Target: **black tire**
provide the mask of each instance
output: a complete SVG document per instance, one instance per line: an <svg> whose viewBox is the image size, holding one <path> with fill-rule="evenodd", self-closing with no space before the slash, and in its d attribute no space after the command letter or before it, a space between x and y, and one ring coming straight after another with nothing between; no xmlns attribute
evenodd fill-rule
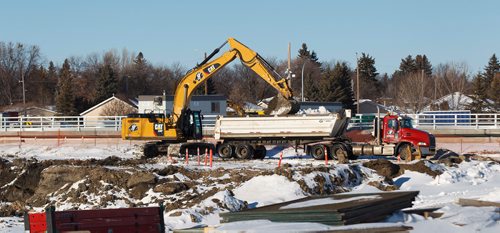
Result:
<svg viewBox="0 0 500 233"><path fill-rule="evenodd" d="M325 145L319 144L312 146L309 152L312 157L317 160L324 160L325 158ZM328 154L327 156L329 156Z"/></svg>
<svg viewBox="0 0 500 233"><path fill-rule="evenodd" d="M348 163L349 159L349 155L348 151L344 145L337 143L333 145L331 149L331 153L330 153L334 160L336 160L340 163Z"/></svg>
<svg viewBox="0 0 500 233"><path fill-rule="evenodd" d="M251 145L247 144L240 144L236 146L236 158L240 159L244 159L249 160L253 158L254 154L254 149Z"/></svg>
<svg viewBox="0 0 500 233"><path fill-rule="evenodd" d="M226 143L219 145L218 148L217 153L218 151L219 157L221 157L223 159L229 159L233 157L234 153L234 146Z"/></svg>
<svg viewBox="0 0 500 233"><path fill-rule="evenodd" d="M144 157L149 158L153 158L157 156L159 154L157 145L153 143L148 143L144 145L143 149L143 153Z"/></svg>
<svg viewBox="0 0 500 233"><path fill-rule="evenodd" d="M396 157L399 155L401 160L405 161L410 159L411 157L412 152L412 148L410 144L405 143L401 145L398 148L397 152Z"/></svg>
<svg viewBox="0 0 500 233"><path fill-rule="evenodd" d="M267 150L266 150L265 146L261 145L257 145L255 148L254 155L253 159L261 159L261 160L265 158L267 154Z"/></svg>

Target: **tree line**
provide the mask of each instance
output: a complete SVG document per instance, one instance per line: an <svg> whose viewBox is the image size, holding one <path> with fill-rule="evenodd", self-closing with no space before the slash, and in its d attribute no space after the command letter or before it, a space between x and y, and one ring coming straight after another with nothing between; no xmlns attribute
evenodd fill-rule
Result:
<svg viewBox="0 0 500 233"><path fill-rule="evenodd" d="M153 65L148 61L143 53L111 50L101 54L95 53L82 57L68 57L60 66L51 61L46 62L38 46L7 42L0 42L0 107L23 102L22 81L25 85L25 101L33 105L44 106L56 106L56 110L62 115L77 115L94 105L114 95L123 99L132 99L140 95L160 95L164 91L168 94L173 94L177 83L189 70L178 63L170 65ZM356 109L355 104L357 78L359 74L359 97L395 106L406 112L418 112L434 100L451 93L460 92L468 95L474 100L468 107L475 112L492 111L500 111L500 64L495 54L491 56L483 71L472 75L466 63L446 63L433 66L426 54L409 55L401 59L399 69L390 74L377 72L375 58L366 53L361 53L356 64L352 65L344 61L332 62L322 62L315 51L310 50L304 42L291 63L291 70L295 75L292 81L292 87L296 97L302 97L301 80L302 74L304 78L304 98L309 101L326 101L341 102L345 108ZM275 90L244 65L237 63L223 69L207 82L207 88L201 85L195 93L199 94L223 94L234 103L255 102L277 94ZM272 58L267 60L281 75L287 71L287 62ZM444 110L457 108L445 103L431 107L435 110Z"/></svg>

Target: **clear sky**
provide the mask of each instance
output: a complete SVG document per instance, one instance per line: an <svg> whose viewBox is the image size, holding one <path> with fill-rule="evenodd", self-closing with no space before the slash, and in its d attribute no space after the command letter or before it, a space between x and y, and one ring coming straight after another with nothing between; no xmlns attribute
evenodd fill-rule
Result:
<svg viewBox="0 0 500 233"><path fill-rule="evenodd" d="M376 66L380 73L385 72L391 73L398 68L401 59L407 55L426 54L434 66L446 62L467 62L472 73L481 70L493 53L500 55L500 1L496 0L420 0L416 1L390 0L341 1L325 0L256 0L248 1L226 0L200 1L186 0L169 1L87 0L73 1L69 0L59 1L53 0L37 1L18 0L12 1L0 0L0 41L39 45L46 60L54 60L58 65L68 56L85 56L94 52L100 53L112 49L126 48L130 51L142 51L146 59L156 65L168 65L177 62L189 69L203 57L204 51L209 53L228 37L234 37L267 58L272 57L285 60L289 41L292 46L292 56L296 56L301 43L305 42L310 49L314 50L322 61L344 60L354 66L357 53L366 52L376 59Z"/></svg>

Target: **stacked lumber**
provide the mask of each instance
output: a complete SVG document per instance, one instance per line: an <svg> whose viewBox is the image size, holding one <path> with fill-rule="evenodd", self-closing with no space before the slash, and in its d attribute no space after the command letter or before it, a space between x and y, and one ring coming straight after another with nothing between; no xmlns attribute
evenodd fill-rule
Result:
<svg viewBox="0 0 500 233"><path fill-rule="evenodd" d="M418 191L402 192L396 191L396 192L362 193L350 194L350 193L325 196L308 197L296 200L285 202L237 212L221 213L221 222L229 222L265 219L276 222L314 222L329 225L344 225L362 223L376 222L382 220L390 214L400 209L411 207L412 203L419 192Z"/></svg>

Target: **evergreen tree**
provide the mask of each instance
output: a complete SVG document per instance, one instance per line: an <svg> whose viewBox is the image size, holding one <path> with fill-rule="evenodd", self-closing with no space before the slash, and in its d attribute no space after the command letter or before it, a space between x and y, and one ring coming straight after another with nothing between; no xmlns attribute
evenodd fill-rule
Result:
<svg viewBox="0 0 500 233"><path fill-rule="evenodd" d="M73 84L73 79L70 66L68 59L65 59L64 63L60 71L58 84L57 88L56 107L58 112L62 115L68 116L77 115L75 104L75 98L73 88L74 82Z"/></svg>
<svg viewBox="0 0 500 233"><path fill-rule="evenodd" d="M207 94L211 95L216 94L217 94L216 88L213 79L210 78L206 80L207 84L206 82L207 88Z"/></svg>
<svg viewBox="0 0 500 233"><path fill-rule="evenodd" d="M489 61L487 66L484 69L484 80L485 84L487 87L487 97L493 100L494 99L499 97L496 96L500 95L497 93L500 93L500 89L496 88L493 87L493 83L496 73L500 72L500 64L496 56L496 54L493 54Z"/></svg>
<svg viewBox="0 0 500 233"><path fill-rule="evenodd" d="M117 94L118 85L118 81L115 73L113 69L110 64L106 64L102 66L101 66L98 71L99 75L97 82L95 103L98 103L103 101L109 98L115 94Z"/></svg>
<svg viewBox="0 0 500 233"><path fill-rule="evenodd" d="M43 65L41 65L39 69L39 73L40 79L41 84L38 86L39 90L38 94L39 94L38 98L38 102L43 105L46 105L50 103L53 94L53 90L48 79L47 75L47 71Z"/></svg>
<svg viewBox="0 0 500 233"><path fill-rule="evenodd" d="M306 75L306 77L304 81L304 96L307 102L308 101L318 101L322 100L320 98L321 96L320 91L315 80L310 77L310 75Z"/></svg>
<svg viewBox="0 0 500 233"><path fill-rule="evenodd" d="M429 78L432 74L432 66L427 57L425 56L427 55L417 55L415 58L415 67L417 72L421 72L421 70L424 70L425 75Z"/></svg>
<svg viewBox="0 0 500 233"><path fill-rule="evenodd" d="M325 96L327 101L341 102L344 108L353 110L355 109L354 100L354 93L352 89L351 80L351 71L345 62L337 62L333 70L329 68L325 71L326 84L322 86L326 91Z"/></svg>
<svg viewBox="0 0 500 233"><path fill-rule="evenodd" d="M298 65L295 69L294 73L298 74L302 74L302 68L304 68L304 98L308 101L322 101L320 90L318 86L321 79L321 74L322 70L321 68L321 64L318 60L317 54L313 51L311 52L307 47L306 43L303 43L301 49L298 50ZM299 91L296 87L294 91Z"/></svg>
<svg viewBox="0 0 500 233"><path fill-rule="evenodd" d="M322 64L318 61L319 59L315 51L309 51L306 43L303 43L301 49L299 49L298 54L299 52L298 56L299 58L313 62L316 65L320 67L321 65Z"/></svg>
<svg viewBox="0 0 500 233"><path fill-rule="evenodd" d="M360 98L364 98L375 99L380 96L380 83L376 78L378 75L375 65L375 59L367 54L363 53L358 62L359 75L360 79Z"/></svg>
<svg viewBox="0 0 500 233"><path fill-rule="evenodd" d="M154 82L151 78L152 74L152 69L145 58L142 52L140 52L133 61L132 69L129 71L128 88L128 93L126 93L127 97L135 97L139 95L150 94L154 94L150 91L152 91L153 87L157 86L158 84Z"/></svg>
<svg viewBox="0 0 500 233"><path fill-rule="evenodd" d="M403 75L410 74L411 74L417 71L417 65L415 59L413 59L411 55L408 55L406 58L402 59L400 65L399 70Z"/></svg>
<svg viewBox="0 0 500 233"><path fill-rule="evenodd" d="M487 86L485 82L485 77L480 73L478 73L474 78L472 83L473 95L471 96L473 100L469 105L468 108L473 112L482 112L490 106L488 106L487 97Z"/></svg>
<svg viewBox="0 0 500 233"><path fill-rule="evenodd" d="M301 58L305 59L305 58L309 59L311 56L311 52L309 51L306 43L302 43L302 46L300 50L299 48L298 54L299 52L298 57Z"/></svg>
<svg viewBox="0 0 500 233"><path fill-rule="evenodd" d="M134 60L134 62L137 66L142 67L146 65L146 58L145 60L144 56L142 52L139 52L139 53Z"/></svg>
<svg viewBox="0 0 500 233"><path fill-rule="evenodd" d="M490 92L489 94L491 98L494 102L494 108L498 111L500 111L500 73L496 73L490 86Z"/></svg>
<svg viewBox="0 0 500 233"><path fill-rule="evenodd" d="M45 84L47 85L47 89L51 91L48 95L48 100L47 104L55 104L55 100L57 92L58 78L57 69L52 61L50 61L47 69L46 74Z"/></svg>

